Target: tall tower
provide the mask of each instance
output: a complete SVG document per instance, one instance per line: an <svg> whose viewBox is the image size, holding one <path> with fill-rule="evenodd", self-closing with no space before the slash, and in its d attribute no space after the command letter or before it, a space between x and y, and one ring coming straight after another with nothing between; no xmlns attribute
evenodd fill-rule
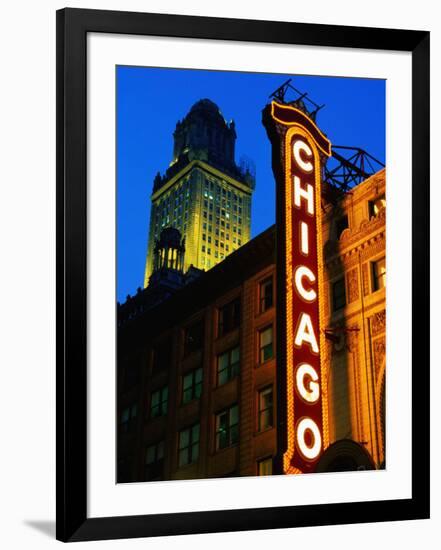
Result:
<svg viewBox="0 0 441 550"><path fill-rule="evenodd" d="M145 273L144 286L148 286L150 277L154 269L155 244L164 228L171 227L178 229L185 240L184 273L192 265L200 269L208 270L250 239L251 213L251 198L255 183L254 174L249 166L238 166L235 161L235 146L236 134L234 121L227 123L216 104L208 99L203 99L195 103L185 118L177 123L174 135L173 159L163 177L158 173L155 178L153 187L148 246Z"/></svg>

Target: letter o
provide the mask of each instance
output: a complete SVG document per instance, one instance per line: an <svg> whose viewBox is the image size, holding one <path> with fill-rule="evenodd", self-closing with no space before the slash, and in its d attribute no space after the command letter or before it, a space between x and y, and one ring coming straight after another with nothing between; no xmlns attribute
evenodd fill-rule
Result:
<svg viewBox="0 0 441 550"><path fill-rule="evenodd" d="M299 421L297 426L296 437L299 450L306 459L313 460L317 458L321 450L322 443L320 431L316 423L311 418L305 417ZM306 445L305 436L306 431L310 431L313 436L313 442L312 446Z"/></svg>

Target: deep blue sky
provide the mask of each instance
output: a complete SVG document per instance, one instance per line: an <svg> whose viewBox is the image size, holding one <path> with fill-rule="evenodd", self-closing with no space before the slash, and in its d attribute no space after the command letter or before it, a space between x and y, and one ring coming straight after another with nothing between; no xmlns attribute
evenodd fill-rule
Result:
<svg viewBox="0 0 441 550"><path fill-rule="evenodd" d="M124 67L116 69L117 103L116 109L117 123L117 299L123 303L127 294L133 294L143 282L150 212L150 197L153 179L157 171L164 172L172 159L173 145L172 135L177 121L185 116L195 102L202 98L209 98L217 104L226 120L235 119L237 133L236 154L237 162L244 155L252 159L256 167L256 189L253 196L252 211L252 236L255 236L275 222L275 204L274 181L271 168L270 145L261 121L261 112L271 93L290 77L294 86L311 97L317 103L326 105L318 114L317 123L334 145L360 146L380 160L385 162L385 81L368 79L282 75L134 67Z"/></svg>

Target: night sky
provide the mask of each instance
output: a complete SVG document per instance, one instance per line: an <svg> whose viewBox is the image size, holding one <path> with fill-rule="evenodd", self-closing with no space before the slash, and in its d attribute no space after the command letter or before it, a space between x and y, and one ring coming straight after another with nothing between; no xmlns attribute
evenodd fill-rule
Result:
<svg viewBox="0 0 441 550"><path fill-rule="evenodd" d="M256 187L252 201L252 238L275 222L275 201L274 182L271 166L270 144L261 121L261 112L273 91L290 77L295 87L309 96L316 103L326 105L317 115L317 124L334 145L360 146L381 161L385 163L385 80L303 76L134 67L123 67L116 69L117 103L116 110L117 124L117 299L122 303L128 294L134 294L143 283L150 213L150 197L154 175L159 171L163 174L172 159L173 145L173 133L177 121L183 119L195 102L203 98L208 98L215 102L226 120L234 119L237 133L236 150L236 162L245 156L254 162L256 170Z"/></svg>

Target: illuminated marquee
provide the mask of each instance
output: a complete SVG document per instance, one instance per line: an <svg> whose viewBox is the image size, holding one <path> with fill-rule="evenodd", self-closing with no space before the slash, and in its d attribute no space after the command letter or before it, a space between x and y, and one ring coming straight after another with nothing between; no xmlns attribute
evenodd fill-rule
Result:
<svg viewBox="0 0 441 550"><path fill-rule="evenodd" d="M264 122L273 145L273 167L277 183L277 216L278 238L283 245L277 252L283 257L278 259L278 269L282 269L284 278L279 278L278 290L283 301L280 314L284 316L281 335L283 354L286 364L286 420L287 428L286 449L283 456L283 472L288 473L305 473L313 470L327 442L327 434L324 411L326 399L322 382L323 376L320 351L323 347L323 334L320 321L322 264L321 221L321 158L331 154L331 144L310 118L297 108L272 102L264 112Z"/></svg>

